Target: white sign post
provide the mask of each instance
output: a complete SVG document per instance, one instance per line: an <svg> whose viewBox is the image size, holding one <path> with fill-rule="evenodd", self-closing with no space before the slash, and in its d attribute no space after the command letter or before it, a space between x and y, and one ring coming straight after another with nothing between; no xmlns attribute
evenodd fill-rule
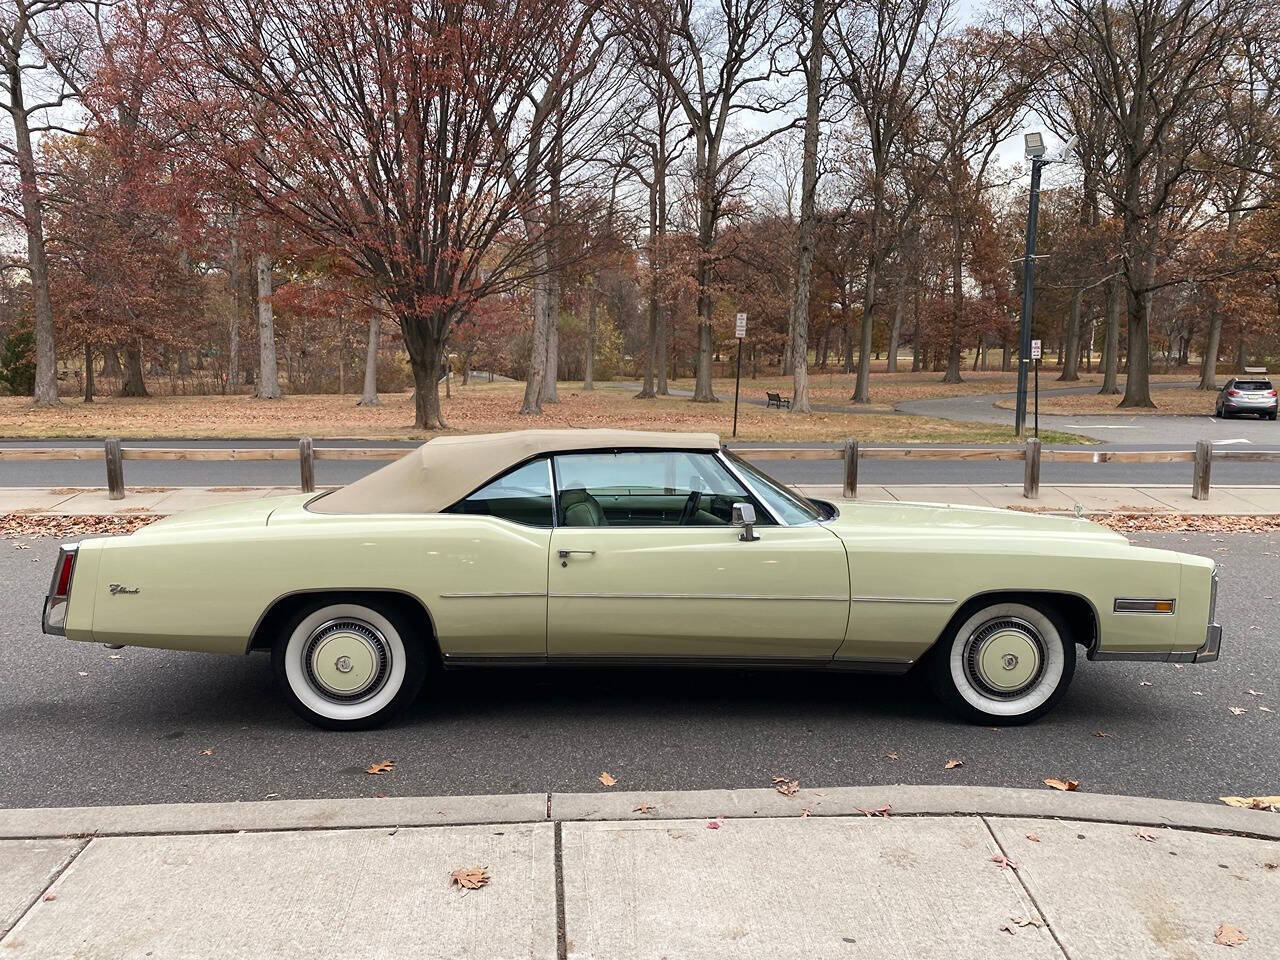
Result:
<svg viewBox="0 0 1280 960"><path fill-rule="evenodd" d="M1031 340L1031 358L1034 362L1034 436L1038 437L1038 384L1040 363L1042 355L1042 340L1036 339Z"/></svg>
<svg viewBox="0 0 1280 960"><path fill-rule="evenodd" d="M747 314L739 311L736 315L735 324L735 336L738 345L735 382L735 391L734 412L732 436L736 437L740 383L741 365L743 340L746 336Z"/></svg>

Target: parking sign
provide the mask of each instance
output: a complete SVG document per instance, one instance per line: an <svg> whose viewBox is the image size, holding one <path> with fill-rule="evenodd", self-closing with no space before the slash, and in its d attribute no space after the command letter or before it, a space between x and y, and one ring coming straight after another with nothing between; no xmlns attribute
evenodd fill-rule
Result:
<svg viewBox="0 0 1280 960"><path fill-rule="evenodd" d="M740 339L746 338L747 313L736 313L735 338Z"/></svg>
<svg viewBox="0 0 1280 960"><path fill-rule="evenodd" d="M1036 360L1041 359L1042 355L1042 340L1036 339L1031 341L1031 359Z"/></svg>

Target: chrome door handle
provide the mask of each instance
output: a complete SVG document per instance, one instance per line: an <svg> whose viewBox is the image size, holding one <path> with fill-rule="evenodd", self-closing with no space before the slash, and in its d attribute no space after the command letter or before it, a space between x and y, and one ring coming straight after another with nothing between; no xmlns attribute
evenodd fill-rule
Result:
<svg viewBox="0 0 1280 960"><path fill-rule="evenodd" d="M593 550L558 549L556 554L561 561L562 567L567 567L567 561L570 556L574 554L579 554L587 556L594 556L597 552Z"/></svg>

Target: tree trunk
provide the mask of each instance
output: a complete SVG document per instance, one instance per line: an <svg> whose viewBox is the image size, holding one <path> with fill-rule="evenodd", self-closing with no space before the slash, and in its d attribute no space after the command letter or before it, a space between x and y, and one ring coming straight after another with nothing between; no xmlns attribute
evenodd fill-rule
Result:
<svg viewBox="0 0 1280 960"><path fill-rule="evenodd" d="M594 373L595 343L597 316L597 301L594 278L592 278L587 292L588 304L587 334L585 364L583 391L594 390Z"/></svg>
<svg viewBox="0 0 1280 960"><path fill-rule="evenodd" d="M1127 282L1128 318L1127 372L1125 390L1119 408L1155 408L1150 392L1150 350L1149 335L1152 304L1151 284L1155 274L1154 235L1150 229L1142 229L1127 212L1126 248L1131 252L1124 273Z"/></svg>
<svg viewBox="0 0 1280 960"><path fill-rule="evenodd" d="M523 415L538 415L542 414L543 383L546 373L547 349L546 345L551 305L551 294L550 289L551 277L546 251L539 249L535 254L533 288L533 325L531 336L530 361L523 402L519 412Z"/></svg>
<svg viewBox="0 0 1280 960"><path fill-rule="evenodd" d="M549 280L549 297L546 330L546 359L540 399L540 404L558 403L557 385L559 370L559 357L558 326L561 288L558 270L554 270Z"/></svg>
<svg viewBox="0 0 1280 960"><path fill-rule="evenodd" d="M54 405L59 403L55 335L43 225L43 199L40 193L33 147L24 98L23 79L17 60L18 54L14 53L5 79L9 88L9 115L14 128L14 148L27 242L28 264L34 312L36 366L33 395L36 405ZM17 42L20 49L24 43L20 38Z"/></svg>
<svg viewBox="0 0 1280 960"><path fill-rule="evenodd" d="M869 403L870 354L873 338L873 329L876 300L876 289L879 260L878 253L874 248L868 258L867 271L864 293L856 380L854 394L850 399L855 403ZM873 209L872 217L876 216Z"/></svg>
<svg viewBox="0 0 1280 960"><path fill-rule="evenodd" d="M1106 324L1102 351L1101 366L1103 370L1103 382L1099 391L1099 395L1114 395L1120 393L1118 385L1120 317L1126 293L1123 277L1118 274L1112 283L1107 305Z"/></svg>
<svg viewBox="0 0 1280 960"><path fill-rule="evenodd" d="M886 372L898 372L898 354L904 307L905 289L900 277L895 286L895 306L889 341L886 365Z"/></svg>
<svg viewBox="0 0 1280 960"><path fill-rule="evenodd" d="M1074 291L1070 304L1065 333L1065 348L1063 352L1063 368L1058 380L1073 382L1079 380L1079 373L1081 312L1084 290L1081 288Z"/></svg>
<svg viewBox="0 0 1280 960"><path fill-rule="evenodd" d="M229 323L229 360L226 392L237 393L240 383L240 347L239 334L242 287L240 271L240 247L238 237L234 232L230 241L228 279L231 295L231 315ZM233 229L238 229L238 225L233 221Z"/></svg>
<svg viewBox="0 0 1280 960"><path fill-rule="evenodd" d="M954 384L963 382L960 370L961 349L960 340L964 319L964 295L962 282L963 262L963 232L958 216L953 222L952 279L952 309L951 332L946 373L943 378L942 383Z"/></svg>
<svg viewBox="0 0 1280 960"><path fill-rule="evenodd" d="M668 379L669 362L668 351L669 330L667 318L664 311L660 309L659 314L657 369L658 378L656 392L658 396L669 396Z"/></svg>
<svg viewBox="0 0 1280 960"><path fill-rule="evenodd" d="M117 347L109 345L103 348L103 364L101 375L104 379L118 379L123 377L123 371Z"/></svg>
<svg viewBox="0 0 1280 960"><path fill-rule="evenodd" d="M448 322L443 318L402 317L399 320L415 383L415 428L423 430L447 429L447 425L443 419L438 389L441 376L444 338L437 332L442 329L448 330Z"/></svg>
<svg viewBox="0 0 1280 960"><path fill-rule="evenodd" d="M259 399L277 399L281 398L275 342L273 306L271 302L273 261L267 253L261 252L257 256L256 266L257 280L257 316L259 351L259 371L256 395Z"/></svg>
<svg viewBox="0 0 1280 960"><path fill-rule="evenodd" d="M1247 342L1244 327L1242 326L1237 344L1236 371L1240 375L1247 374L1248 358Z"/></svg>
<svg viewBox="0 0 1280 960"><path fill-rule="evenodd" d="M125 397L145 397L149 395L145 384L140 343L132 340L125 348L124 378L122 382L120 396Z"/></svg>
<svg viewBox="0 0 1280 960"><path fill-rule="evenodd" d="M793 386L792 413L811 413L808 371L808 344L810 305L810 288L814 251L820 99L824 58L825 0L812 0L809 29L810 39L806 65L806 108L803 144L802 180L798 230L793 307L793 329L792 348Z"/></svg>
<svg viewBox="0 0 1280 960"><path fill-rule="evenodd" d="M377 390L377 362L379 346L380 324L380 314L376 310L370 315L367 343L362 395L358 405L363 406L376 406L379 402Z"/></svg>
<svg viewBox="0 0 1280 960"><path fill-rule="evenodd" d="M93 363L93 351L91 343L86 340L84 347L84 365L85 369L84 388L84 395L83 399L84 403L90 403L94 401L94 395L95 389Z"/></svg>

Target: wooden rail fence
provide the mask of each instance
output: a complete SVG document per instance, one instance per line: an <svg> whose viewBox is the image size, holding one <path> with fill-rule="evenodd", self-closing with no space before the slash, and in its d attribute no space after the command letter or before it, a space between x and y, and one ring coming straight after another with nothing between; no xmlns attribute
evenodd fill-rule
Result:
<svg viewBox="0 0 1280 960"><path fill-rule="evenodd" d="M1039 497L1041 463L1047 461L1082 463L1148 463L1193 462L1192 495L1196 500L1208 499L1213 461L1280 462L1280 451L1214 450L1210 441L1197 441L1195 450L1130 451L1101 451L1086 449L1042 450L1040 440L1031 437L1022 447L988 449L951 447L860 447L858 440L848 439L842 448L818 447L738 448L736 454L752 460L842 460L844 464L843 496L856 498L859 462L869 460L1024 461L1023 495L1029 500ZM125 497L124 461L298 461L300 469L300 489L306 493L315 490L314 469L315 460L393 460L404 456L412 448L394 447L316 447L311 437L302 437L296 447L213 448L125 447L119 438L106 439L101 447L0 447L0 461L105 460L109 499Z"/></svg>

